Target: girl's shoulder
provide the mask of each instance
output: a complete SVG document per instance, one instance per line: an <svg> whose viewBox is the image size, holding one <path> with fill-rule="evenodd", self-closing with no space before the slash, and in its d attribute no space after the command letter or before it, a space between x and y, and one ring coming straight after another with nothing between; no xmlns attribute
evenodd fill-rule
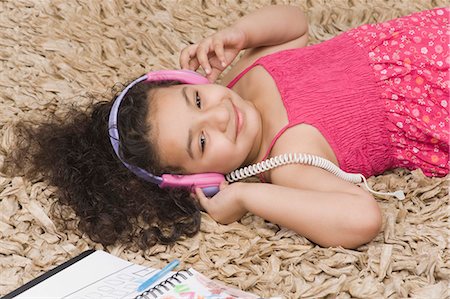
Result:
<svg viewBox="0 0 450 299"><path fill-rule="evenodd" d="M343 180L335 175L319 167L294 163L275 168L263 174L265 181L273 184L287 186L304 190L311 190L327 192L345 192L358 194L362 192L358 186ZM276 143L270 153L270 158L287 153L297 153L315 155L326 159L338 166L339 166L337 159L331 147L319 130L314 127L307 124L300 124L286 130Z"/></svg>
<svg viewBox="0 0 450 299"><path fill-rule="evenodd" d="M298 38L285 43L276 45L247 49L238 59L235 63L223 76L221 80L222 85L226 86L237 76L247 68L252 65L255 61L264 56L268 55L284 50L305 47L308 42L308 34L306 33Z"/></svg>

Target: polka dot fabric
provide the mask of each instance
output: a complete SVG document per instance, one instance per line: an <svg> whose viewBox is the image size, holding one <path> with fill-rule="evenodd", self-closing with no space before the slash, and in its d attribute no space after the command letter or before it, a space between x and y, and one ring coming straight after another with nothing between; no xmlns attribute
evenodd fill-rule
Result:
<svg viewBox="0 0 450 299"><path fill-rule="evenodd" d="M365 48L368 52L368 58L377 80L382 90L387 112L387 125L396 161L394 167L405 167L411 169L421 168L427 176L440 176L448 174L449 165L449 91L450 87L449 71L450 59L448 55L450 30L449 23L450 8L440 8L418 13L384 23L361 26L347 33L357 40L359 46Z"/></svg>

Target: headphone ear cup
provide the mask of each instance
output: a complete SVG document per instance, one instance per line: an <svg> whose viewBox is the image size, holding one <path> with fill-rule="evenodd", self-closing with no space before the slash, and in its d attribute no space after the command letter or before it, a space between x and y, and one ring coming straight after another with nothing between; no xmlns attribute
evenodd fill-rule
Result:
<svg viewBox="0 0 450 299"><path fill-rule="evenodd" d="M212 187L207 187L201 188L203 193L204 193L206 197L212 197L220 191L220 190L219 186L210 186Z"/></svg>
<svg viewBox="0 0 450 299"><path fill-rule="evenodd" d="M224 175L220 173L200 173L202 174L182 175L162 174L162 181L159 185L161 188L172 187L172 188L181 187L190 189L192 192L197 188L201 188L206 196L210 197L217 193L220 185L225 179Z"/></svg>
<svg viewBox="0 0 450 299"><path fill-rule="evenodd" d="M199 85L204 84L208 84L210 83L207 78L196 72L189 70L160 70L156 71L152 71L147 74L147 82L164 81L178 81L182 83L189 84L197 84Z"/></svg>

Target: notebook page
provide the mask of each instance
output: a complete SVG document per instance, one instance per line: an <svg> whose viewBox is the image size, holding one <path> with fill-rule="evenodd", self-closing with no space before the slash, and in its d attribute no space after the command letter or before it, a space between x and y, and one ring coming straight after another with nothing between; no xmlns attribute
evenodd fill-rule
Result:
<svg viewBox="0 0 450 299"><path fill-rule="evenodd" d="M157 297L163 299L171 299L212 298L216 299L225 298L254 299L259 298L258 296L238 289L210 279L191 268L188 270L193 274L192 276L188 275L186 280L182 281L175 286L168 292L167 292Z"/></svg>
<svg viewBox="0 0 450 299"><path fill-rule="evenodd" d="M93 298L116 299L124 299L133 298L139 294L136 290L139 285L160 270L135 264L114 256L103 251L96 251L74 264L15 297L19 299L89 299ZM169 273L163 280L172 274Z"/></svg>

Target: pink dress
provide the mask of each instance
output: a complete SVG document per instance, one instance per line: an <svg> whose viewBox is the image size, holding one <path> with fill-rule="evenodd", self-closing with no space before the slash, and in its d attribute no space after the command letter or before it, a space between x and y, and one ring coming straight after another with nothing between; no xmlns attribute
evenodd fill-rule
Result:
<svg viewBox="0 0 450 299"><path fill-rule="evenodd" d="M421 168L427 176L442 176L448 174L449 164L449 63L449 8L437 8L378 24L366 25L351 30L323 43L303 48L282 51L262 57L236 77L227 87L231 87L255 65L262 66L272 77L279 91L288 116L288 124L274 137L265 157L270 154L273 145L288 128L303 123L310 124L319 130L327 140L335 153L340 167L347 172L361 173L366 176L379 174L388 169L399 167L411 169Z"/></svg>

